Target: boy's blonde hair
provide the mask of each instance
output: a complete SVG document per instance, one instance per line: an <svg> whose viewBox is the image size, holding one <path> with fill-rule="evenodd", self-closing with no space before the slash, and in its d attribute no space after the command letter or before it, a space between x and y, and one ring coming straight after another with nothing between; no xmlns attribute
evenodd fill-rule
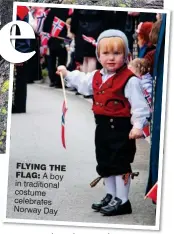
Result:
<svg viewBox="0 0 174 234"><path fill-rule="evenodd" d="M151 64L150 63L147 59L143 58L137 58L133 60L127 65L133 67L135 70L135 72L141 75L143 75L149 72L150 72L151 68Z"/></svg>
<svg viewBox="0 0 174 234"><path fill-rule="evenodd" d="M102 50L110 52L111 51L113 52L115 50L115 46L117 46L119 52L124 54L125 56L125 45L123 40L121 39L123 38L117 37L111 37L107 38L103 38L100 42L99 40L99 43L97 47L97 52L100 57L100 51Z"/></svg>

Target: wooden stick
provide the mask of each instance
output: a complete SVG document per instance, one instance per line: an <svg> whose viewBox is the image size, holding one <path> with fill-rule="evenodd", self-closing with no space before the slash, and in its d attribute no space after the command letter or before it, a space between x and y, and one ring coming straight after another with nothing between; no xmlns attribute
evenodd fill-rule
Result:
<svg viewBox="0 0 174 234"><path fill-rule="evenodd" d="M65 103L66 109L67 107L67 100L65 90L64 80L63 77L62 72L60 72L61 81L62 85L63 92Z"/></svg>

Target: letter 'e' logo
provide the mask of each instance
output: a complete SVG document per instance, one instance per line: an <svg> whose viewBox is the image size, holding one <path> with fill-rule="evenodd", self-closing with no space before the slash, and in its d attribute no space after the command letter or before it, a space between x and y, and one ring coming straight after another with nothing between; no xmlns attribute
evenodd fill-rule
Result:
<svg viewBox="0 0 174 234"><path fill-rule="evenodd" d="M12 43L12 40L15 39L35 39L35 36L33 28L27 23L23 21L12 21L4 26L0 31L0 55L6 60L11 63L21 63L26 61L30 59L36 52L34 51L26 53L23 53L16 50ZM20 31L20 35L11 36L12 27L14 26L16 25L19 27Z"/></svg>

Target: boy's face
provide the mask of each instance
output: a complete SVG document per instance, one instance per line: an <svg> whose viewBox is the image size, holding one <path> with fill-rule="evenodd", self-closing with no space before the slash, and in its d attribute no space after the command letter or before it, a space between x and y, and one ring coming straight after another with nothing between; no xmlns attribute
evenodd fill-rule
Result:
<svg viewBox="0 0 174 234"><path fill-rule="evenodd" d="M118 46L116 43L110 49L106 46L102 46L102 43L106 43L108 42L104 40L106 39L102 39L100 42L101 46L100 45L99 60L100 62L103 67L104 68L108 71L110 72L114 72L122 66L123 66L124 62L125 62L124 53Z"/></svg>

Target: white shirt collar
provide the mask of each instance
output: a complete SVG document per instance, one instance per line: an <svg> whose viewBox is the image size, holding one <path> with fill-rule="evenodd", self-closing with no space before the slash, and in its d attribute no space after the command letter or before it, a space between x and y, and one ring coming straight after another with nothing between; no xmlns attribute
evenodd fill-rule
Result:
<svg viewBox="0 0 174 234"><path fill-rule="evenodd" d="M108 72L105 68L102 68L100 71L100 73L103 77L103 75L106 76L111 76L117 73L115 72L111 72L113 73Z"/></svg>

